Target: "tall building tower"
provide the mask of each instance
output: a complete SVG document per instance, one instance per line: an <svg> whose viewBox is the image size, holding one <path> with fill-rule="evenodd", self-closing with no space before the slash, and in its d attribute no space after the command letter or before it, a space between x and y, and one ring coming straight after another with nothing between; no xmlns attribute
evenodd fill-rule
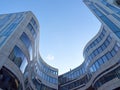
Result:
<svg viewBox="0 0 120 90"><path fill-rule="evenodd" d="M5 90L57 90L58 88L58 70L50 66L43 61L39 54L39 39L40 37L39 24L36 18L33 14L33 13L29 11L27 12L16 13L6 14L0 15L0 60L0 89Z"/></svg>
<svg viewBox="0 0 120 90"><path fill-rule="evenodd" d="M85 47L83 54L85 60L84 60L83 64L76 68L64 74L59 76L59 90L120 90L120 7L120 0L83 0L84 2L92 12L99 20L101 23L101 27L99 31L95 37L90 41L88 43Z"/></svg>

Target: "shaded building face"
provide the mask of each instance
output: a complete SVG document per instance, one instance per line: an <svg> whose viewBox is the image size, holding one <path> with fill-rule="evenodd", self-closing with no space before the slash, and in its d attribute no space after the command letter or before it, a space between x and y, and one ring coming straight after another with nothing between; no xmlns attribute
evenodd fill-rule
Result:
<svg viewBox="0 0 120 90"><path fill-rule="evenodd" d="M0 71L0 88L4 90L23 90L22 87L22 86L17 78L11 71L4 67L2 67L2 69Z"/></svg>

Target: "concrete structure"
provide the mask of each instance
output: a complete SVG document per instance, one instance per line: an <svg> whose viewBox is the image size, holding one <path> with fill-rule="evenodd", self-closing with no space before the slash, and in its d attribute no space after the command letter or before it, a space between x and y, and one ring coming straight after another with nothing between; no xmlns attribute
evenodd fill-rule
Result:
<svg viewBox="0 0 120 90"><path fill-rule="evenodd" d="M46 64L41 58L39 54L39 37L40 33L39 28L39 24L37 20L33 14L31 13L33 12L22 12L20 13L16 13L6 14L0 15L0 59L1 57L0 64L0 88L4 90L57 90L58 88L58 70Z"/></svg>
<svg viewBox="0 0 120 90"><path fill-rule="evenodd" d="M84 60L83 64L72 70L58 77L58 69L54 68L50 66L46 63L44 61L41 57L39 53L39 39L40 33L39 28L39 24L32 12L26 12L7 14L0 15L0 59L1 57L0 64L0 89L7 90L120 90L120 7L120 0L83 0L84 2L90 9L93 13L99 20L101 23L101 27L99 31L95 37L90 41L89 41L84 50L84 51L83 55L85 60Z"/></svg>
<svg viewBox="0 0 120 90"><path fill-rule="evenodd" d="M100 29L98 33L85 47L83 55L85 59L82 65L81 65L73 70L70 71L60 76L59 77L59 90L120 90L120 10L119 6L120 4L120 0L83 0L84 2L98 19L101 23L102 24Z"/></svg>

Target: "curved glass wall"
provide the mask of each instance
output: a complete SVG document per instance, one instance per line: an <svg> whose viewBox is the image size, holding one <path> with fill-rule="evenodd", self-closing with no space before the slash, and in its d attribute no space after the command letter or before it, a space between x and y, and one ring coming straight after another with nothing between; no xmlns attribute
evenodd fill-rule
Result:
<svg viewBox="0 0 120 90"><path fill-rule="evenodd" d="M47 65L45 65L47 64L42 62L44 61L40 59L38 62L39 68L42 68L40 69L47 73L49 73L56 76L58 75L58 71L57 71L53 69L51 69L51 67Z"/></svg>
<svg viewBox="0 0 120 90"><path fill-rule="evenodd" d="M120 44L119 43L115 43L115 44L111 51L109 51L106 53L101 57L94 62L95 63L91 65L93 66L90 67L90 70L91 74L97 71L102 65L108 61L117 54L117 53L120 49Z"/></svg>
<svg viewBox="0 0 120 90"><path fill-rule="evenodd" d="M71 81L75 79L79 78L83 75L85 74L85 69L83 65L79 66L81 67L76 68L73 70L72 70L65 74L59 76L59 84L63 84Z"/></svg>
<svg viewBox="0 0 120 90"><path fill-rule="evenodd" d="M119 43L120 35L120 28L118 22L120 22L120 9L117 7L107 2L110 0L84 0L84 1L89 8L90 8L100 21L102 24L101 32L98 33L98 36L97 36L88 44L84 50L83 57L84 55L85 60L82 65L75 69L70 71L69 72L59 76L59 86L60 90L76 90L81 88L85 86L91 79L93 83L94 82L96 78L100 76L100 75L104 73L102 73L99 75L95 77L92 76L100 73L99 70L109 63L106 62L113 62L113 58L114 58L119 54L120 48L120 41ZM92 85L87 88L91 88L90 90L94 89L96 90L104 84L112 80L117 77L118 78L120 78L119 70L117 69L116 69L112 71L103 75L100 79L97 80L93 86ZM80 75L78 71L81 69L79 68L84 68L84 72L83 75ZM105 72L106 69L102 71ZM114 32L113 33L113 34L110 33ZM119 62L116 63L119 64ZM79 82L82 81L82 83ZM109 67L111 67L110 65ZM116 73L117 71L117 75ZM76 72L76 76L75 74ZM106 7L103 7L104 6ZM108 68L107 69L108 71ZM94 74L95 73L97 74Z"/></svg>
<svg viewBox="0 0 120 90"><path fill-rule="evenodd" d="M87 57L86 58L85 63L86 68L93 59L94 61L94 58L100 54L105 50L107 49L107 47L112 43L110 43L112 40L112 38L109 34L106 39L102 44L103 45L99 45L95 50L94 49L92 53L91 51L91 54Z"/></svg>
<svg viewBox="0 0 120 90"><path fill-rule="evenodd" d="M46 65L44 64L40 61L38 61L40 62L35 64L36 71L40 78L52 84L58 85L56 84L58 84L58 80L57 75L58 71L51 69Z"/></svg>
<svg viewBox="0 0 120 90"><path fill-rule="evenodd" d="M23 19L24 15L24 13L15 13L13 14L1 15L0 17L2 17L0 20L0 47L3 45L8 38L15 30L15 29ZM3 16L4 16L4 17L3 18ZM4 27L3 28L3 26L4 26Z"/></svg>
<svg viewBox="0 0 120 90"><path fill-rule="evenodd" d="M86 57L86 55L89 51L91 49L100 43L105 36L106 32L104 29L103 27L103 29L99 36L88 46L87 47L84 52L83 55L84 53L84 57Z"/></svg>

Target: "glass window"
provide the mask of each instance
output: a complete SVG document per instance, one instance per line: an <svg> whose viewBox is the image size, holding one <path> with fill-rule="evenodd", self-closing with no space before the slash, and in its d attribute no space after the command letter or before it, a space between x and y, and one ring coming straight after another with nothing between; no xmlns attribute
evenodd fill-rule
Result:
<svg viewBox="0 0 120 90"><path fill-rule="evenodd" d="M98 70L100 66L97 60L95 63L96 70L97 68Z"/></svg>
<svg viewBox="0 0 120 90"><path fill-rule="evenodd" d="M108 36L107 40L110 41L112 40L111 36Z"/></svg>
<svg viewBox="0 0 120 90"><path fill-rule="evenodd" d="M116 13L119 12L120 12L120 9L117 8L108 3L107 4L108 8L109 8Z"/></svg>
<svg viewBox="0 0 120 90"><path fill-rule="evenodd" d="M101 66L104 62L102 58L99 58L98 61Z"/></svg>
<svg viewBox="0 0 120 90"><path fill-rule="evenodd" d="M93 73L94 72L93 67L90 67L90 72Z"/></svg>
<svg viewBox="0 0 120 90"><path fill-rule="evenodd" d="M94 11L98 16L102 16L103 14L99 11L96 9Z"/></svg>
<svg viewBox="0 0 120 90"><path fill-rule="evenodd" d="M96 39L94 42L96 46L97 42L98 43Z"/></svg>
<svg viewBox="0 0 120 90"><path fill-rule="evenodd" d="M107 11L99 5L97 4L96 4L104 13L108 15L110 13Z"/></svg>
<svg viewBox="0 0 120 90"><path fill-rule="evenodd" d="M104 55L102 58L102 59L104 62L108 61L108 58Z"/></svg>
<svg viewBox="0 0 120 90"><path fill-rule="evenodd" d="M92 66L94 73L97 69L97 67L96 69L95 64L93 64Z"/></svg>
<svg viewBox="0 0 120 90"><path fill-rule="evenodd" d="M106 48L108 46L110 42L107 40L106 39L105 43Z"/></svg>
<svg viewBox="0 0 120 90"><path fill-rule="evenodd" d="M115 43L115 47L114 48L117 53L119 49L119 48Z"/></svg>
<svg viewBox="0 0 120 90"><path fill-rule="evenodd" d="M16 45L12 51L9 56L10 60L11 60L19 67L22 72L23 74L28 63L27 59L24 54L20 49L20 47L19 49Z"/></svg>
<svg viewBox="0 0 120 90"><path fill-rule="evenodd" d="M102 52L102 48L100 46L98 49L99 54L100 53Z"/></svg>
<svg viewBox="0 0 120 90"><path fill-rule="evenodd" d="M106 30L104 28L102 32L105 36L106 33Z"/></svg>
<svg viewBox="0 0 120 90"><path fill-rule="evenodd" d="M97 48L94 52L95 56L99 54Z"/></svg>
<svg viewBox="0 0 120 90"><path fill-rule="evenodd" d="M111 51L112 56L115 56L116 54L116 52L113 48Z"/></svg>
<svg viewBox="0 0 120 90"><path fill-rule="evenodd" d="M20 38L28 50L29 51L30 59L31 61L32 59L32 47L30 39L28 37L25 33L23 33Z"/></svg>
<svg viewBox="0 0 120 90"><path fill-rule="evenodd" d="M117 45L120 49L120 43L117 42Z"/></svg>
<svg viewBox="0 0 120 90"><path fill-rule="evenodd" d="M119 28L110 20L105 16L102 16L101 19L105 22L106 26L107 24L109 28L114 32L120 31L119 30Z"/></svg>
<svg viewBox="0 0 120 90"><path fill-rule="evenodd" d="M106 49L105 45L103 43L101 47L103 51Z"/></svg>
<svg viewBox="0 0 120 90"><path fill-rule="evenodd" d="M34 25L37 30L37 25L34 19L32 17L31 22L33 25L33 27Z"/></svg>
<svg viewBox="0 0 120 90"><path fill-rule="evenodd" d="M112 56L110 52L109 51L106 55L106 56L108 59L109 61L112 57Z"/></svg>
<svg viewBox="0 0 120 90"><path fill-rule="evenodd" d="M35 38L36 37L36 33L32 25L29 23L27 26L27 27L30 31L31 33L34 37Z"/></svg>
<svg viewBox="0 0 120 90"><path fill-rule="evenodd" d="M97 40L99 43L101 41L100 37L98 37Z"/></svg>

